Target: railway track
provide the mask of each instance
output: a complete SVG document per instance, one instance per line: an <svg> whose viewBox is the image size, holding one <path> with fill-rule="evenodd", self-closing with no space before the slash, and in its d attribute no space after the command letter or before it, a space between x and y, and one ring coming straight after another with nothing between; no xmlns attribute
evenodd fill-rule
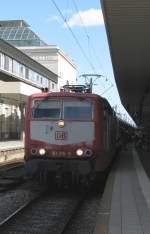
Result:
<svg viewBox="0 0 150 234"><path fill-rule="evenodd" d="M46 187L42 187L35 183L32 182L34 181L28 181L18 187L8 191L0 194L0 223L1 225L6 222L7 219L10 219L11 216L14 216L15 213L17 213L34 200L38 198L46 189Z"/></svg>
<svg viewBox="0 0 150 234"><path fill-rule="evenodd" d="M8 146L10 147L5 148L7 147L0 148L0 192L3 192L13 188L18 185L19 185L23 182L23 178L24 172L23 173L24 162L23 158L24 152L24 148L21 146Z"/></svg>
<svg viewBox="0 0 150 234"><path fill-rule="evenodd" d="M8 172L8 171L16 169L24 166L24 161L23 160L19 161L17 160L12 162L11 162L0 165L0 176L3 176L4 172Z"/></svg>
<svg viewBox="0 0 150 234"><path fill-rule="evenodd" d="M88 226L88 225L91 220L87 223L86 218L84 222L82 222L82 218L85 218L85 214L89 213L89 217L91 217L92 212L88 210L89 208L89 198L87 198L87 194L83 193L79 194L75 193L76 194L70 193L64 194L56 192L49 192L47 196L47 192L43 195L45 188L39 192L31 194L31 198L27 199L22 203L2 218L0 214L0 233L3 234L20 234L24 233L33 234L52 234L61 234L60 233L64 234L77 233L72 231L78 226L78 229L81 229L81 232L77 232L83 234L83 225L84 228L88 227L86 234L88 233L92 233L91 230L92 225ZM18 167L15 164L13 165L8 165L8 170L12 170ZM96 214L96 208L94 208L94 214ZM92 217L96 217L96 215L92 215ZM16 198L19 197L19 192ZM79 226L83 223L82 227ZM98 205L94 206L98 208Z"/></svg>
<svg viewBox="0 0 150 234"><path fill-rule="evenodd" d="M25 176L24 163L23 161L19 162L18 161L16 162L10 163L0 166L0 192L3 192L13 188L19 185L25 181Z"/></svg>
<svg viewBox="0 0 150 234"><path fill-rule="evenodd" d="M50 192L45 192L38 196L29 202L24 203L17 209L12 213L0 222L0 234L20 234L24 233L33 234L62 234L71 233L72 224L74 229L74 224L78 224L80 226L82 223L82 218L85 218L88 214L91 223L91 217L94 217L94 222L96 215L96 207L98 207L100 197L96 200L90 196L86 193L70 193ZM86 225L87 217L84 221L85 227L89 225L89 220ZM94 229L94 226L90 223L89 227ZM94 215L92 214L92 209L94 209ZM86 233L92 233L87 231ZM89 208L89 207L95 207L93 208ZM83 229L81 233L83 234Z"/></svg>
<svg viewBox="0 0 150 234"><path fill-rule="evenodd" d="M70 219L81 202L83 198L81 196L77 195L67 196L63 196L59 194L52 194L47 196L41 197L29 203L26 203L23 205L9 216L2 221L0 223L0 232L1 234L5 233L9 234L9 233L13 234L13 233L17 234L18 233L29 233L27 234L33 233L37 234L40 233L44 234L57 233L62 233L65 227L68 223Z"/></svg>

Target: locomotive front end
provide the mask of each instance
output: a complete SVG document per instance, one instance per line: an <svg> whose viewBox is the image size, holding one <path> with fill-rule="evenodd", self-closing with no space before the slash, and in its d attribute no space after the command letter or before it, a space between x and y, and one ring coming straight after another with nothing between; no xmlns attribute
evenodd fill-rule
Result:
<svg viewBox="0 0 150 234"><path fill-rule="evenodd" d="M94 108L93 100L81 95L77 96L70 95L52 96L46 98L42 97L43 98L35 97L30 103L31 111L29 111L26 123L26 136L25 159L27 162L28 169L33 173L41 171L62 177L69 174L73 177L87 177L94 169L93 161L95 148L94 149L95 135Z"/></svg>

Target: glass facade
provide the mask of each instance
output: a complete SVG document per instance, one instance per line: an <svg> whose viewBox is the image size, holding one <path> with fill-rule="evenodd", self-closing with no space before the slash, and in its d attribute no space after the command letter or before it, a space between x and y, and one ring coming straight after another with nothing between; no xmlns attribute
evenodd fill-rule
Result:
<svg viewBox="0 0 150 234"><path fill-rule="evenodd" d="M45 77L24 65L14 59L11 58L3 53L0 53L0 69L8 72L22 78L23 79L31 81L37 85L41 86L42 87L48 88L49 86L49 82L48 78Z"/></svg>
<svg viewBox="0 0 150 234"><path fill-rule="evenodd" d="M35 46L48 45L38 37L29 27L24 21L19 20L14 22L18 22L16 23L10 21L9 20L7 24L7 21L0 21L0 38L6 41L14 46Z"/></svg>

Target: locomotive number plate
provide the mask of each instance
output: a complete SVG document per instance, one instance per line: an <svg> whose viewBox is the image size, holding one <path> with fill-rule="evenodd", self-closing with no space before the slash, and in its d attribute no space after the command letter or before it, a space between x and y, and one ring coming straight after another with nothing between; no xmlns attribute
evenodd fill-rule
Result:
<svg viewBox="0 0 150 234"><path fill-rule="evenodd" d="M56 131L55 134L55 139L58 140L62 140L66 139L66 132L60 131Z"/></svg>

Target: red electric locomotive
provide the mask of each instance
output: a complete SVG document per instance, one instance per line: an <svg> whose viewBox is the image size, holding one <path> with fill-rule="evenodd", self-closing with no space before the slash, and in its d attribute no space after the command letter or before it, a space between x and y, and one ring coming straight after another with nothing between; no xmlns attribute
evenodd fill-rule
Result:
<svg viewBox="0 0 150 234"><path fill-rule="evenodd" d="M31 95L29 98L26 110L25 127L25 158L28 171L33 174L37 173L45 175L52 175L57 178L82 181L88 181L94 178L102 172L109 166L116 148L116 134L117 124L116 115L107 101L107 100L95 94L79 92L59 92L55 93L40 93Z"/></svg>

